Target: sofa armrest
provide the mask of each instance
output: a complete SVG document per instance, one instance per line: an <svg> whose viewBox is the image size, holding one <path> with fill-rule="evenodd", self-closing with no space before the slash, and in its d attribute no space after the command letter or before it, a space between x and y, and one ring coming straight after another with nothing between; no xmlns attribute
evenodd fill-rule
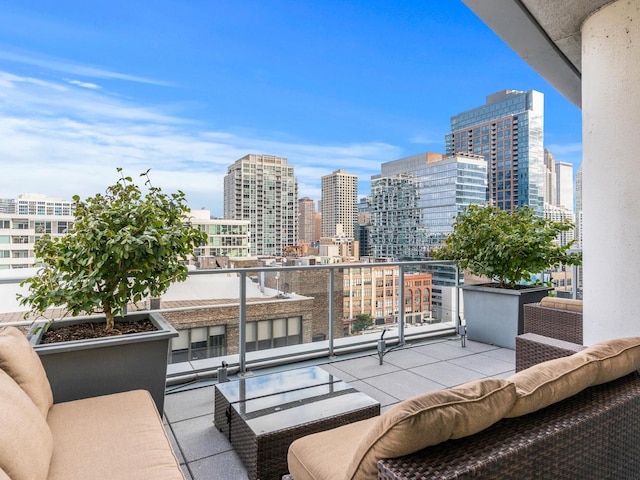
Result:
<svg viewBox="0 0 640 480"><path fill-rule="evenodd" d="M532 333L565 341L581 345L583 342L583 316L582 312L571 311L545 307L535 303L523 304L524 316L524 329L523 333Z"/></svg>
<svg viewBox="0 0 640 480"><path fill-rule="evenodd" d="M586 346L533 333L526 333L516 337L516 372L520 371L542 362L571 355L586 348Z"/></svg>

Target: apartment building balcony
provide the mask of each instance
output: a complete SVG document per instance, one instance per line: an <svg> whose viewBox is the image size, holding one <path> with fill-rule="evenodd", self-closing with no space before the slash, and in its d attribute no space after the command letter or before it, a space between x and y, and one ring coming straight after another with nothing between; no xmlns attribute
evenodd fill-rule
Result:
<svg viewBox="0 0 640 480"><path fill-rule="evenodd" d="M446 310L455 308L453 296L456 288L452 286L451 301L438 301L442 317L420 324L405 324L402 312L398 311L401 322L375 326L365 334L345 336L342 330L342 291L345 283L336 280L348 269L366 270L377 264L334 264L317 266L278 266L193 272L185 283L176 285L180 290L167 292L160 304L160 312L180 330L191 332L188 361L169 363L164 408L164 424L187 479L248 479L249 475L228 437L214 425L214 388L223 378L220 372L223 362L227 365L225 372L230 380L253 378L277 372L286 372L310 366L317 366L380 403L382 411L399 402L420 393L452 387L480 378L510 376L515 371L515 352L510 349L466 340L458 334L458 325L449 319L460 318L460 313ZM219 326L211 326L206 337L196 336L193 332L204 325L198 318L214 318L213 313L229 308L239 328L236 335L227 325L223 350L220 342L212 342L214 327L219 334ZM302 315L312 326L302 324L299 335L294 331L284 338L273 334L278 328L277 319L285 315L290 320L298 307L308 312ZM385 268L399 267L401 277L408 270L433 266L441 269L452 266L446 262L385 262ZM320 322L308 318L313 297L319 297ZM184 358L181 343L171 346L173 359ZM215 291L205 287L214 277L225 281L214 285ZM270 337L259 325L269 318ZM308 288L302 294L292 291L292 286ZM382 355L378 344L384 333L385 342ZM178 299L186 290L194 297ZM145 304L131 307L146 310L152 305ZM258 324L252 335L248 324ZM398 288L403 288L405 281L398 281ZM269 317L269 312L277 312L274 319ZM8 279L0 288L10 284ZM20 279L13 275L14 283Z"/></svg>

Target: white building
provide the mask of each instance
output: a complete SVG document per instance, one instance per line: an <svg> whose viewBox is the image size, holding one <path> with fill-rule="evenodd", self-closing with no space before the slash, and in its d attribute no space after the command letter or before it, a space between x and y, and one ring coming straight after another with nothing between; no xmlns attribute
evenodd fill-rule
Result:
<svg viewBox="0 0 640 480"><path fill-rule="evenodd" d="M224 259L245 258L249 257L250 245L248 220L234 220L215 218L210 218L210 210L192 210L189 215L192 224L208 235L208 240L207 244L195 249L194 253L200 269L217 268L223 266Z"/></svg>
<svg viewBox="0 0 640 480"><path fill-rule="evenodd" d="M562 206L572 212L574 211L574 201L573 178L573 167L572 163L556 161L555 163L556 179L556 205Z"/></svg>
<svg viewBox="0 0 640 480"><path fill-rule="evenodd" d="M567 220L571 221L575 226L575 220L573 212L561 205L555 205L545 204L545 209L544 216L548 219L559 222L563 222ZM569 231L561 232L558 239L557 238L559 244L564 246L575 239L575 230L571 230Z"/></svg>
<svg viewBox="0 0 640 480"><path fill-rule="evenodd" d="M10 198L0 198L0 269L13 269L35 267L37 263L34 252L35 242L45 234L50 234L53 238L63 236L73 226L75 206L74 202L38 194L23 194L14 199Z"/></svg>
<svg viewBox="0 0 640 480"><path fill-rule="evenodd" d="M321 224L322 226L321 237L333 237L341 233L350 238L355 238L355 228L357 224L357 176L353 174L349 174L343 170L338 170L321 178L322 191L321 210Z"/></svg>
<svg viewBox="0 0 640 480"><path fill-rule="evenodd" d="M243 157L230 166L224 179L224 218L234 220L248 220L250 225L250 255L261 256L282 255L285 247L298 245L298 185L294 173L294 167L288 164L286 158L267 155L250 154Z"/></svg>

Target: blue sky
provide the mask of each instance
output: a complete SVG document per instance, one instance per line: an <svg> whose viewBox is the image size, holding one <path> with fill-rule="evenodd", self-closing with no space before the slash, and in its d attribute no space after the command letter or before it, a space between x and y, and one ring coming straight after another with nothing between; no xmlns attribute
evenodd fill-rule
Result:
<svg viewBox="0 0 640 480"><path fill-rule="evenodd" d="M581 114L488 29L461 1L303 0L171 0L137 1L3 0L0 15L0 197L12 197L22 193L40 193L69 199L75 194L85 197L100 191L117 179L117 166L133 176L150 168L152 181L168 191L183 190L192 208L208 208L215 216L222 216L223 178L229 165L249 152L282 156L295 166L300 195L320 199L320 177L340 168L359 175L359 195L368 193L371 175L379 173L381 163L426 151L443 152L451 115L482 105L487 95L503 89L538 90L545 94L545 144L561 162L581 163Z"/></svg>

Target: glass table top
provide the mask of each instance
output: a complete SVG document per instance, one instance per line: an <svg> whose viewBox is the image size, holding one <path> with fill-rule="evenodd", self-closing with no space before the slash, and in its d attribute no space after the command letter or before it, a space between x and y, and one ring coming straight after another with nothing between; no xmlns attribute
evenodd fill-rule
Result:
<svg viewBox="0 0 640 480"><path fill-rule="evenodd" d="M216 386L229 402L231 407L236 411L256 434L264 434L323 419L380 404L365 394L356 390L347 383L316 366L292 370L246 378L231 382L221 383Z"/></svg>

